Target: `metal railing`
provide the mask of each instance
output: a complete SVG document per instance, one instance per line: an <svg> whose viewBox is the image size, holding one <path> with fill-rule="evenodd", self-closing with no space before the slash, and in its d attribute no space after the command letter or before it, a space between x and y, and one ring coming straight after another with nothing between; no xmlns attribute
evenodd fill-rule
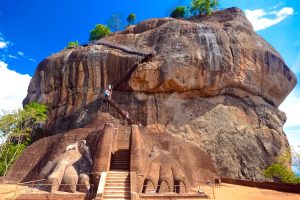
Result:
<svg viewBox="0 0 300 200"><path fill-rule="evenodd" d="M147 194L151 193L149 194L159 193L159 192L161 185L157 185L157 187L155 188L152 186L147 185L143 185L142 193L146 194L149 193ZM180 193L180 191L182 188L182 186L180 185L174 185L173 188L172 192L176 193ZM185 191L185 188L184 189Z"/></svg>
<svg viewBox="0 0 300 200"><path fill-rule="evenodd" d="M110 48L114 48L131 54L135 54L141 56L153 55L156 53L154 52L146 51L137 49L133 47L126 46L121 44L118 44L114 42L101 39L102 40L91 41L90 44L94 44L106 46Z"/></svg>

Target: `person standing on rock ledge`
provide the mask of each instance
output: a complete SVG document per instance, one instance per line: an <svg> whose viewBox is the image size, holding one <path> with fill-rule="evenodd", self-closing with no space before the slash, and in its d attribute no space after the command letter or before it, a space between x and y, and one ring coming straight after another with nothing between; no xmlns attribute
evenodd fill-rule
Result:
<svg viewBox="0 0 300 200"><path fill-rule="evenodd" d="M109 101L111 97L110 98L111 94L111 93L109 89L105 89L104 92L103 107L104 105L103 110L105 112L109 112L109 102L107 101Z"/></svg>

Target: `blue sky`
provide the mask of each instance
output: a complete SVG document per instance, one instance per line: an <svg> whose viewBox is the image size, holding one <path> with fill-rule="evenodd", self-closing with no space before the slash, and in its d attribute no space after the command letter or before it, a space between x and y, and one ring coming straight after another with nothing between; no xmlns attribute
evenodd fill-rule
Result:
<svg viewBox="0 0 300 200"><path fill-rule="evenodd" d="M116 13L123 17L125 22L127 15L133 12L137 14L137 21L141 21L145 19L159 17L167 16L176 5L184 4L188 5L190 1L180 0L117 0L113 1L103 0L54 0L50 1L32 0L25 1L15 0L0 0L0 109L11 109L20 107L22 99L25 97L27 86L39 62L48 56L63 49L69 41L73 41L77 40L81 43L87 43L89 35L89 31L98 23L106 23L110 16ZM299 1L275 0L253 1L249 0L221 0L221 8L236 7L242 8L254 26L255 30L273 46L279 51L287 64L297 75L299 81L300 73L300 6ZM298 84L296 88L279 108L287 113L288 119L285 129L290 142L293 146L300 145L300 88Z"/></svg>

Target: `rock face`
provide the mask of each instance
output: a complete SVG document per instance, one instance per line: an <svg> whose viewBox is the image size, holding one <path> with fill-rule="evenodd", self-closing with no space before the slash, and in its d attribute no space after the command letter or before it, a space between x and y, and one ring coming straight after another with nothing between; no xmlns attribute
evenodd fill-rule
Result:
<svg viewBox="0 0 300 200"><path fill-rule="evenodd" d="M276 50L275 50L253 31L252 26L240 9L231 8L226 10L216 12L210 16L186 20L169 18L148 20L102 39L114 45L92 44L64 50L47 58L40 63L28 89L28 94L24 102L37 101L49 104L49 116L46 126L53 134L84 126L90 122L101 109L101 91L109 84L115 86L112 98L117 105L130 113L130 118L146 127L153 132L171 134L180 139L194 144L211 157L220 175L235 178L263 179L261 171L273 161L275 157L289 147L288 142L282 128L286 119L285 114L277 109L280 104L296 85L296 77L286 65ZM144 55L116 47L121 45L144 52L156 52L152 59L142 62Z"/></svg>

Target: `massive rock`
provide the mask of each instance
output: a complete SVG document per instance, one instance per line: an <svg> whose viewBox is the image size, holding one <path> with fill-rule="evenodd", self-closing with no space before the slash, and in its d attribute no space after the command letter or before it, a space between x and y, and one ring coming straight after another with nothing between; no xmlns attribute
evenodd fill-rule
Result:
<svg viewBox="0 0 300 200"><path fill-rule="evenodd" d="M197 145L199 149L207 153L212 159L222 177L262 179L262 170L273 161L276 156L287 149L289 145L282 128L286 119L285 115L277 108L296 85L296 77L273 48L254 32L252 26L240 9L230 8L205 17L198 17L188 20L168 18L147 20L104 38L105 42L115 45L105 45L101 42L64 50L47 58L40 63L28 89L28 94L24 102L37 101L48 104L50 109L46 128L54 134L76 128L84 127L101 111L102 95L101 91L109 84L114 85L113 100L120 108L129 111L132 120L159 134L171 134L180 139ZM154 57L145 62L143 54L127 50L121 46L146 52L155 52Z"/></svg>

